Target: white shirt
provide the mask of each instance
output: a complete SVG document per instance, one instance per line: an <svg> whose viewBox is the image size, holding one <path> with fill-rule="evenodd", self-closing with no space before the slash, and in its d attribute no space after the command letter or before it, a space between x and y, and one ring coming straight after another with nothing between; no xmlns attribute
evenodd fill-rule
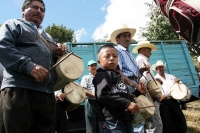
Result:
<svg viewBox="0 0 200 133"><path fill-rule="evenodd" d="M167 79L165 79L158 74L155 76L155 77L159 79L163 82L162 87L162 91L161 89L162 93L163 94L167 96L170 96L171 88L175 83L174 79L176 78L172 75L170 74L166 74L165 72L165 78Z"/></svg>
<svg viewBox="0 0 200 133"><path fill-rule="evenodd" d="M154 75L153 71L150 66L152 65L149 63L149 59L145 56L142 54L138 54L136 58L137 63L139 67L139 69L145 67L144 64L144 63L148 66L150 67L150 71L151 75L148 73L145 72L147 71L143 72L143 75L140 80L146 85L148 81L153 80L152 77L154 77Z"/></svg>

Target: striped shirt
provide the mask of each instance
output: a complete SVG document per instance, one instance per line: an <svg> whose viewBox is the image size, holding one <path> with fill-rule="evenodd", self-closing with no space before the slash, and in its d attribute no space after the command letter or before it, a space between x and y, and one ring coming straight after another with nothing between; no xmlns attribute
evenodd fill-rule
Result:
<svg viewBox="0 0 200 133"><path fill-rule="evenodd" d="M138 54L138 56L136 58L137 63L140 69L145 67L144 64L144 63L148 66L150 67L150 71L151 75L148 73L146 72L148 71L143 72L143 75L141 79L140 80L146 85L148 81L153 80L152 78L153 76L154 79L154 74L152 69L151 68L151 64L149 63L149 59L145 56L142 54ZM152 75L152 77L150 76Z"/></svg>
<svg viewBox="0 0 200 133"><path fill-rule="evenodd" d="M141 76L139 72L139 68L136 61L132 55L129 50L128 50L124 47L120 45L114 47L117 49L118 53L118 64L120 68L120 69L125 76L129 77L133 77L135 73L138 77L142 77Z"/></svg>
<svg viewBox="0 0 200 133"><path fill-rule="evenodd" d="M89 91L93 93L95 93L95 89L93 84L92 81L94 77L90 72L89 74L82 77L81 84L80 85L85 88ZM93 99L93 98L92 97L92 99Z"/></svg>

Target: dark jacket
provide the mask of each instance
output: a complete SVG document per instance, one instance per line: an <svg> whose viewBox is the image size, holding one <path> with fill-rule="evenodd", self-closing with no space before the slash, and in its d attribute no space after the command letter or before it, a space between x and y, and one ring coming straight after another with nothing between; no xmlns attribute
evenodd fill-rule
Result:
<svg viewBox="0 0 200 133"><path fill-rule="evenodd" d="M49 76L41 83L36 82L36 81L30 74L31 71L36 64L38 64L46 68L47 70L52 67L55 63L55 59L53 53L53 51L48 48L39 36L35 24L21 19L12 19L5 22L0 28L0 62L5 68L3 75L3 79L1 89L8 87L16 87L29 89L43 92L48 93L54 93L53 86L54 88L56 78L56 74L55 69L49 72ZM42 34L44 38L53 40L43 31Z"/></svg>
<svg viewBox="0 0 200 133"><path fill-rule="evenodd" d="M132 120L133 116L129 111L125 111L125 109L127 109L131 101L133 101L132 95L130 93L127 86L122 79L121 75L118 73L113 71L109 71L105 69L101 68L99 68L93 80L94 88L95 86L95 91L97 99L99 106L99 111L98 116L100 121L105 120Z"/></svg>

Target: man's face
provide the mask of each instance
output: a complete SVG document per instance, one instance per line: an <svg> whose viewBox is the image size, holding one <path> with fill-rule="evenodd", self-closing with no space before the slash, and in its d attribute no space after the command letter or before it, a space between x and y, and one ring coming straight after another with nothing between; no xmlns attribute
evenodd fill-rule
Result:
<svg viewBox="0 0 200 133"><path fill-rule="evenodd" d="M145 47L144 49L143 47L143 54L148 58L150 58L151 54L151 48L149 48Z"/></svg>
<svg viewBox="0 0 200 133"><path fill-rule="evenodd" d="M89 69L90 73L96 73L97 68L97 64L96 63L94 64L90 64L92 65L88 66L88 71Z"/></svg>
<svg viewBox="0 0 200 133"><path fill-rule="evenodd" d="M23 8L22 11L23 15L23 19L25 19L27 21L35 23L36 26L39 27L43 20L45 11L44 7L42 3L38 1L32 1L30 5L27 6L27 8Z"/></svg>
<svg viewBox="0 0 200 133"><path fill-rule="evenodd" d="M164 66L157 66L156 69L157 73L162 76L163 74L164 76L165 69L164 71Z"/></svg>
<svg viewBox="0 0 200 133"><path fill-rule="evenodd" d="M131 33L127 32L121 33L121 36L118 38L116 38L117 43L122 45L124 47L128 49L128 48L130 45L131 37Z"/></svg>

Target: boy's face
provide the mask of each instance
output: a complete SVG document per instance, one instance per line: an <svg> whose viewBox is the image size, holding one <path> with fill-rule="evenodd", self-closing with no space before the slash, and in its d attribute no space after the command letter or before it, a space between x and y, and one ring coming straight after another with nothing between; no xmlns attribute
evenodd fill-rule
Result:
<svg viewBox="0 0 200 133"><path fill-rule="evenodd" d="M104 48L106 49L102 49L100 52L99 60L98 61L99 65L108 70L115 70L118 64L118 51L117 53L116 49L112 48Z"/></svg>

